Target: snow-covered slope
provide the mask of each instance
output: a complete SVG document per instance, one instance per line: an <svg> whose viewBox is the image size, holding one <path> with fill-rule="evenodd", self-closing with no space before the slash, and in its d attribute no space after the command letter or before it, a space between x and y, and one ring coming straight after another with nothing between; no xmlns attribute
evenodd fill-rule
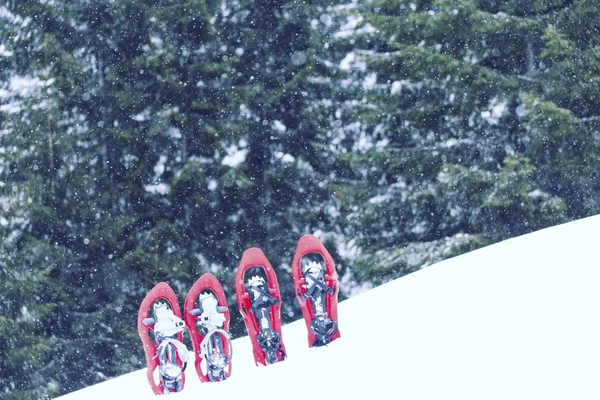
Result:
<svg viewBox="0 0 600 400"><path fill-rule="evenodd" d="M225 382L200 384L192 365L188 370L185 390L172 398L179 399L265 399L269 398L314 399L532 399L600 399L600 216L595 216L506 241L448 260L361 294L341 303L339 310L341 338L326 348L307 349L304 324L301 320L283 327L283 336L289 357L286 361L266 367L255 368L248 337L234 340L233 376ZM145 369L60 397L64 400L121 399L155 399L146 381Z"/></svg>

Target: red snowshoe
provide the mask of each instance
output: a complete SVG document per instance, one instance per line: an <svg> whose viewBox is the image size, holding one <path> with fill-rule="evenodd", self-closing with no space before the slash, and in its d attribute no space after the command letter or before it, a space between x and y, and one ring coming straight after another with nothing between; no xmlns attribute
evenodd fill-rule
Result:
<svg viewBox="0 0 600 400"><path fill-rule="evenodd" d="M142 341L147 365L147 377L154 394L165 394L182 391L186 379L184 373L188 359L188 350L182 342L183 338L184 322L181 318L181 314L176 294L168 284L161 282L154 287L146 296L140 306L138 314L138 333ZM153 375L158 368L158 383Z"/></svg>
<svg viewBox="0 0 600 400"><path fill-rule="evenodd" d="M319 239L312 235L305 235L298 242L292 265L292 274L295 294L299 302L308 332L308 339L309 347L326 345L341 336L338 325L337 300L339 288L335 266L333 259ZM313 253L320 255L325 265L316 261L302 260L304 256Z"/></svg>
<svg viewBox="0 0 600 400"><path fill-rule="evenodd" d="M231 365L232 349L231 338L229 332L230 316L224 291L218 279L210 273L206 273L197 280L188 293L184 307L184 316L186 325L190 335L195 356L195 367L201 382L208 382L223 381L231 375L232 363Z"/></svg>
<svg viewBox="0 0 600 400"><path fill-rule="evenodd" d="M278 283L276 275L265 255L259 248L250 248L244 252L235 277L235 289L239 309L243 317L253 348L253 353L256 365L260 364L267 365L284 360L286 356L285 348L282 338L280 313L281 301Z"/></svg>

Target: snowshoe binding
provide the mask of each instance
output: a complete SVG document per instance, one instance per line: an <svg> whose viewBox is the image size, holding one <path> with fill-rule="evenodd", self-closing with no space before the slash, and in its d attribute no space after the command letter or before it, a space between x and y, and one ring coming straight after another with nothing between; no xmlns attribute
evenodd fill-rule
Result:
<svg viewBox="0 0 600 400"><path fill-rule="evenodd" d="M197 374L202 382L214 382L226 380L231 374L232 345L229 330L230 316L224 292L222 286L216 277L208 273L197 280L188 293L186 297L184 308L184 317L191 339L195 356L195 366Z"/></svg>
<svg viewBox="0 0 600 400"><path fill-rule="evenodd" d="M183 342L183 332L185 327L175 293L168 284L161 282L152 289L145 297L139 309L138 316L138 333L142 341L147 365L147 378L152 389L155 394L164 394L179 392L183 389L185 381L184 373L188 359L188 351ZM158 368L158 383L154 376ZM149 331L153 333L152 338Z"/></svg>
<svg viewBox="0 0 600 400"><path fill-rule="evenodd" d="M263 252L257 248L249 248L243 255L235 277L235 287L238 306L244 320L253 348L253 353L256 364L269 365L284 360L286 356L285 348L282 338L280 313L281 301L278 283L275 272Z"/></svg>
<svg viewBox="0 0 600 400"><path fill-rule="evenodd" d="M337 300L339 288L335 266L333 259L319 239L312 235L305 235L299 240L292 264L292 271L294 290L307 326L309 347L326 345L340 337L337 312ZM318 254L324 263L307 260L303 261L303 257L314 253Z"/></svg>

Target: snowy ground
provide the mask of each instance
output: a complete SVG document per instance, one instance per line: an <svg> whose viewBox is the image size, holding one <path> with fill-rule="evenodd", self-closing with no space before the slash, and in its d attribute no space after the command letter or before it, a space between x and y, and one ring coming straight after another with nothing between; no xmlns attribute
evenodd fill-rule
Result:
<svg viewBox="0 0 600 400"><path fill-rule="evenodd" d="M186 387L182 393L172 395L178 399L253 399L282 398L315 399L478 399L600 399L600 215L509 240L448 260L356 296L340 304L339 313L341 338L326 348L307 349L304 323L298 321L283 327L283 338L290 356L286 361L267 367L255 368L248 337L234 340L234 360L232 377L226 382L200 384L192 364L187 371ZM59 398L66 400L118 399L155 399L146 381L144 369ZM394 303L396 308L382 307Z"/></svg>

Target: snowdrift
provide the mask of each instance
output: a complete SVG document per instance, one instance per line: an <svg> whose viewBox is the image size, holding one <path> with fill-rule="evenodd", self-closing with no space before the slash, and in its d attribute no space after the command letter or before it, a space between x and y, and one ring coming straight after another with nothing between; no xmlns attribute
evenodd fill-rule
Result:
<svg viewBox="0 0 600 400"><path fill-rule="evenodd" d="M297 321L282 328L289 359L267 367L256 367L253 362L250 342L246 336L233 341L233 370L231 378L225 382L200 384L193 367L186 370L186 386L183 392L172 395L177 399L263 399L271 398L326 399L384 398L391 399L600 399L600 215L508 240L437 264L344 301L339 306L341 338L324 348L307 349L305 322ZM144 369L62 396L61 400L123 399L155 399L145 378Z"/></svg>

